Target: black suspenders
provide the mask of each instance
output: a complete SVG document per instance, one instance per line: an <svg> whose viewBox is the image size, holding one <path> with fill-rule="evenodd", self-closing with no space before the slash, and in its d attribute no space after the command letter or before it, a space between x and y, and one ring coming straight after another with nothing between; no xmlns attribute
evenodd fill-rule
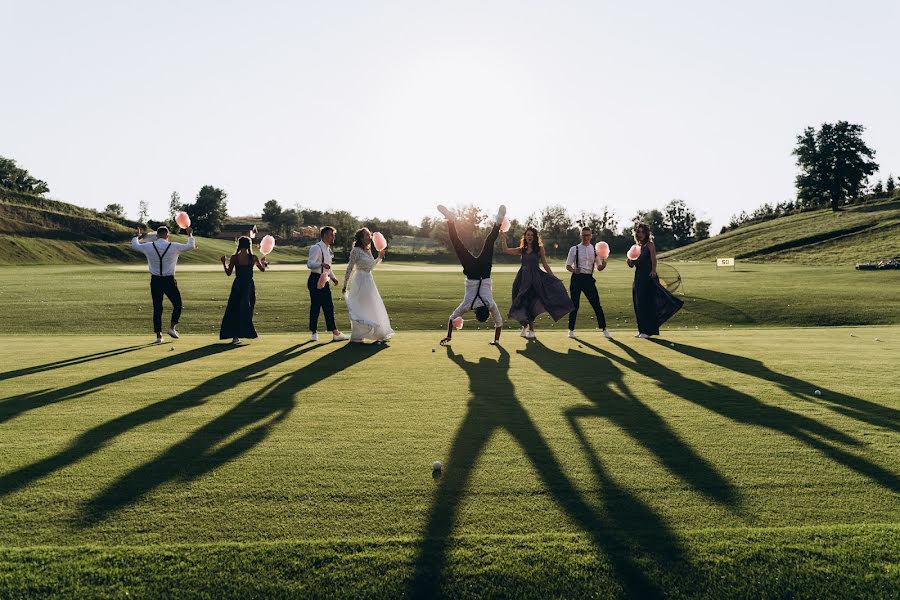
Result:
<svg viewBox="0 0 900 600"><path fill-rule="evenodd" d="M159 276L163 277L163 258L172 246L171 241L161 255L154 242L152 245L159 259L160 266L159 267Z"/></svg>
<svg viewBox="0 0 900 600"><path fill-rule="evenodd" d="M578 244L576 247L576 270L580 271L580 246L583 244ZM593 274L595 261L596 261L596 249L594 249L594 259L591 265L591 275Z"/></svg>

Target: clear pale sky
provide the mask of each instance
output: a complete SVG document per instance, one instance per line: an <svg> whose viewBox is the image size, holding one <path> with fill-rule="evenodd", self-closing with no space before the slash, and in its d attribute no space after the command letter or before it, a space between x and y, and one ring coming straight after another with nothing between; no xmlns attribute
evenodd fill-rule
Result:
<svg viewBox="0 0 900 600"><path fill-rule="evenodd" d="M722 2L718 1L586 2L269 2L187 1L183 2L1 1L4 25L0 46L6 60L0 102L3 118L0 152L50 184L52 197L97 209L118 201L133 218L141 198L151 203L151 217L162 218L173 189L189 202L204 183L225 188L231 215L258 213L266 199L323 209L346 209L360 216L400 217L416 222L438 203L506 204L519 219L549 203L563 203L574 212L610 204L624 221L641 208L660 207L673 198L682 198L718 229L732 213L793 197L793 144L804 126L843 119L862 124L884 173L900 174L900 68L898 42L900 3L894 0Z"/></svg>

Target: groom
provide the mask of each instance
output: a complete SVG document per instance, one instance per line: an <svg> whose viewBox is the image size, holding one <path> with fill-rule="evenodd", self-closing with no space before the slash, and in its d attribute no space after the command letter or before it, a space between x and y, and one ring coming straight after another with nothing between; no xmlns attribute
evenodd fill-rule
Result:
<svg viewBox="0 0 900 600"><path fill-rule="evenodd" d="M307 265L310 272L307 284L310 296L310 307L309 328L311 332L310 341L318 341L318 320L320 311L324 312L327 327L332 333L334 341L347 341L350 337L342 333L336 326L334 318L334 307L330 289L327 284L322 288L318 289L318 282L321 275L327 272L329 278L334 285L338 285L338 280L331 270L334 255L331 249L335 239L336 231L334 227L327 226L320 228L320 242L310 248Z"/></svg>
<svg viewBox="0 0 900 600"><path fill-rule="evenodd" d="M448 228L450 239L459 259L466 277L464 298L462 302L450 316L448 324L447 336L439 342L443 347L450 344L454 327L453 321L470 310L474 310L478 321L483 322L487 321L489 315L494 318L495 332L491 345L498 345L502 330L503 318L493 297L491 275L494 245L499 235L499 229L506 212L506 206L500 205L495 223L484 242L481 252L476 256L472 255L459 238L455 223L455 214L443 205L438 205L437 209L448 219Z"/></svg>

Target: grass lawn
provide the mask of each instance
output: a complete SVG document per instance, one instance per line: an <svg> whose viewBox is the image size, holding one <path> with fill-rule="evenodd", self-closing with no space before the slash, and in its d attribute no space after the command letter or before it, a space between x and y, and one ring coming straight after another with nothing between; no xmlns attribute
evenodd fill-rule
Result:
<svg viewBox="0 0 900 600"><path fill-rule="evenodd" d="M69 596L161 595L354 597L412 595L558 597L677 596L886 597L900 584L900 404L897 397L900 326L862 328L673 330L656 343L626 337L607 342L594 332L575 342L551 331L530 343L512 334L500 350L486 345L486 332L461 332L450 351L436 346L436 332L401 332L389 347L298 343L298 335L270 334L242 347L221 346L212 336L191 335L164 346L143 346L145 335L2 337L0 362L0 597L54 593ZM443 460L443 474L432 477L433 460Z"/></svg>

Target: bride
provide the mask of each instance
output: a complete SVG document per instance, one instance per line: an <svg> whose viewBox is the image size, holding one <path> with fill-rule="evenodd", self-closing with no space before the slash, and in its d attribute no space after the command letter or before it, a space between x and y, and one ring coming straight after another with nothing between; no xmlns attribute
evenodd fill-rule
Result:
<svg viewBox="0 0 900 600"><path fill-rule="evenodd" d="M379 251L377 260L371 256L371 233L366 227L356 231L354 245L350 255L344 282L343 292L352 326L350 341L360 343L366 338L381 342L389 340L394 335L387 312L372 275L372 269L384 259L384 250Z"/></svg>

